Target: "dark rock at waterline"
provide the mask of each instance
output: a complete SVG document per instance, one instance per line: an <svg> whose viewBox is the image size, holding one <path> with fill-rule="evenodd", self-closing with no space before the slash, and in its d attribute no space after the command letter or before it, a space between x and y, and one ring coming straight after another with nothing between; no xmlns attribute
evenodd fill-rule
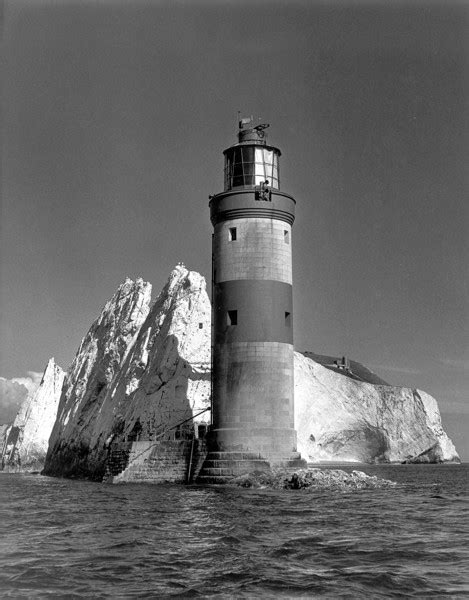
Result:
<svg viewBox="0 0 469 600"><path fill-rule="evenodd" d="M274 470L266 472L254 472L239 476L231 480L229 484L241 487L250 488L295 489L307 489L311 491L320 489L339 490L373 489L390 487L396 484L391 481L368 475L360 471L353 470L351 474L342 470L311 468L307 469L301 469L294 472L282 470Z"/></svg>

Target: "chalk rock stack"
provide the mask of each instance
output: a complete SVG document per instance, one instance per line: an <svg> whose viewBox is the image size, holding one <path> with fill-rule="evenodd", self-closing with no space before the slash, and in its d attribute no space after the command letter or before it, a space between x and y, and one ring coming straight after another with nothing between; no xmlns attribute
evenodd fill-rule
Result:
<svg viewBox="0 0 469 600"><path fill-rule="evenodd" d="M135 342L141 326L148 314L151 300L151 285L139 279L135 281L126 279L107 303L99 316L83 339L65 378L56 421L51 436L45 467L44 474L81 476L87 475L88 456L92 448L97 442L102 415L102 407L107 396L112 393L118 383L121 368Z"/></svg>
<svg viewBox="0 0 469 600"><path fill-rule="evenodd" d="M453 444L442 428L441 419L436 400L423 391L402 387L379 385L358 381L339 373L334 372L301 354L295 353L295 404L299 449L305 459L312 462L323 461L341 461L386 463L391 462L432 462L459 461L459 457Z"/></svg>
<svg viewBox="0 0 469 600"><path fill-rule="evenodd" d="M179 265L172 272L168 282L150 310L151 285L139 279L135 283L128 279L105 306L100 316L83 340L65 382L56 423L51 436L44 474L87 478L101 480L105 473L110 448L113 443L139 439L158 439L177 424L191 419L195 415L202 413L201 419L208 421L210 382L210 306L203 277Z"/></svg>
<svg viewBox="0 0 469 600"><path fill-rule="evenodd" d="M114 425L122 430L125 438L137 435L143 439L158 439L175 426L196 417L198 422L210 423L210 338L211 310L204 277L180 265L173 270L167 284L157 299L141 329L137 340L121 373L114 397L109 399L109 405L114 407L116 418Z"/></svg>
<svg viewBox="0 0 469 600"><path fill-rule="evenodd" d="M34 393L28 395L22 404L13 424L4 428L1 458L2 469L7 472L23 472L40 471L43 467L48 447L49 438L55 421L65 373L56 363L52 357L46 367L40 384Z"/></svg>
<svg viewBox="0 0 469 600"><path fill-rule="evenodd" d="M0 427L0 470L3 470L4 466L4 456L6 449L6 443L12 426L11 422L10 424L1 424Z"/></svg>
<svg viewBox="0 0 469 600"><path fill-rule="evenodd" d="M140 279L125 281L109 301L83 340L64 381L56 422L52 431L43 474L101 480L111 474L114 480L133 465L139 466L138 478L144 481L152 460L157 465L159 447L190 439L195 426L210 424L210 329L211 309L204 278L180 265L172 271L167 284L151 306L151 286ZM425 392L388 385L362 366L358 378L368 377L369 383L321 365L319 354L315 360L295 352L295 422L298 433L298 449L307 461L403 462L437 462L459 460L454 446L443 430L436 401ZM128 445L132 450L121 469L119 456ZM352 363L357 374L358 363Z"/></svg>

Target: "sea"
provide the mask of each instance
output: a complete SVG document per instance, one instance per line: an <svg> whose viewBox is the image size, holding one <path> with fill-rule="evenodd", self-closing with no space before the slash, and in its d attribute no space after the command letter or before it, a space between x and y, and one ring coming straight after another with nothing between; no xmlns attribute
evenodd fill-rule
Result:
<svg viewBox="0 0 469 600"><path fill-rule="evenodd" d="M112 485L34 475L0 474L0 598L132 599L136 598L469 598L469 550L468 487L469 465L340 465L346 471L355 469L397 482L392 488L339 491L249 489L219 486L130 484Z"/></svg>

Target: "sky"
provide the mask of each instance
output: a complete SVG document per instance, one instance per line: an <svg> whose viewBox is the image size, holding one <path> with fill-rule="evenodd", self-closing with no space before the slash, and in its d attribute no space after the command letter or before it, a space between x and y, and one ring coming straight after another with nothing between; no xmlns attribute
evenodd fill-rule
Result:
<svg viewBox="0 0 469 600"><path fill-rule="evenodd" d="M405 1L191 1L7 0L3 4L3 105L0 272L0 377L12 378L42 371L51 355L66 370L93 320L125 276L151 281L155 297L178 261L210 278L211 242L208 196L223 190L223 150L236 141L238 112L270 124L268 142L281 148L281 189L297 199L297 214L293 232L295 346L299 350L350 357L367 365L389 383L421 388L437 398L445 427L464 460L469 460L469 307L468 120L469 4L462 2Z"/></svg>

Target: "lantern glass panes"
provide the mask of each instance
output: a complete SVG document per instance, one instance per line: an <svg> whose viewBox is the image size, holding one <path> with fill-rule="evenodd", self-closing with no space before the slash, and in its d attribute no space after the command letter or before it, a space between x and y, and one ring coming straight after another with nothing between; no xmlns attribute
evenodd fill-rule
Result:
<svg viewBox="0 0 469 600"><path fill-rule="evenodd" d="M279 189L278 153L271 149L257 146L239 146L231 148L226 154L225 163L225 190L237 187L252 187L257 186L266 181L270 187Z"/></svg>

